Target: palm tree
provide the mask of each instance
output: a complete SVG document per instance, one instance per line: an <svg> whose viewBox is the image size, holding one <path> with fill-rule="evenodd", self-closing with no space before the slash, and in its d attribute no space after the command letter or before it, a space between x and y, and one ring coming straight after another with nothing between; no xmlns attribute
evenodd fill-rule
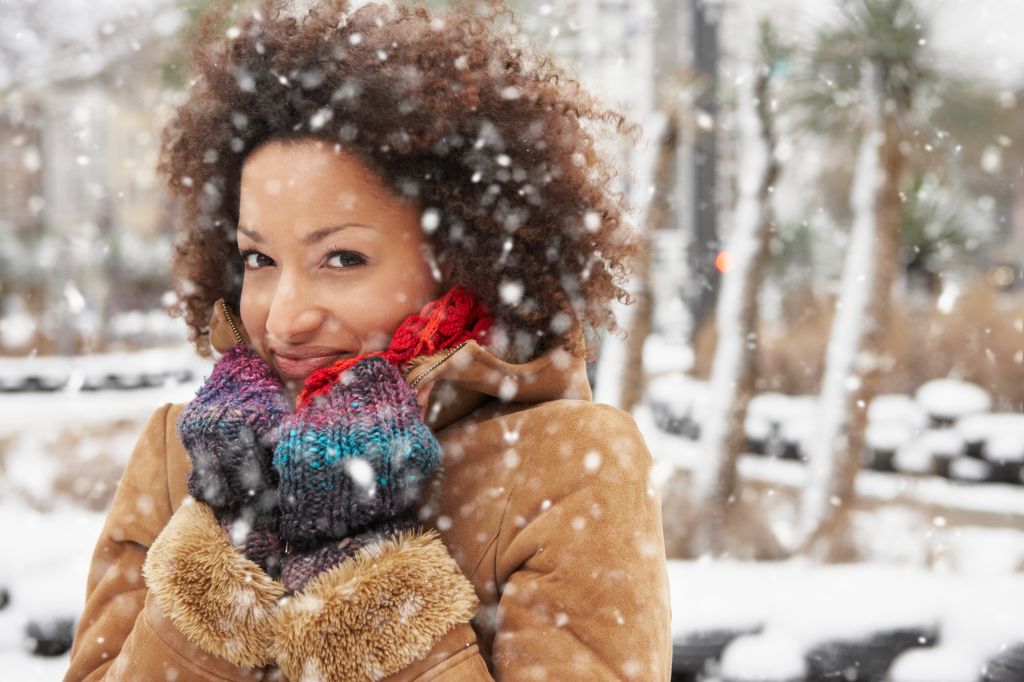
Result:
<svg viewBox="0 0 1024 682"><path fill-rule="evenodd" d="M855 554L848 529L850 511L863 450L867 410L886 362L881 353L889 316L891 289L901 269L900 253L903 210L901 195L908 158L906 147L916 123L926 116L931 101L925 95L938 92L942 77L936 70L929 49L930 25L915 0L848 0L843 6L841 24L820 34L803 70L805 85L795 99L809 128L823 132L858 131L862 142L854 183L854 228L837 309L821 392L822 416L810 463L809 477L802 502L800 537L802 551L827 561L851 560Z"/></svg>

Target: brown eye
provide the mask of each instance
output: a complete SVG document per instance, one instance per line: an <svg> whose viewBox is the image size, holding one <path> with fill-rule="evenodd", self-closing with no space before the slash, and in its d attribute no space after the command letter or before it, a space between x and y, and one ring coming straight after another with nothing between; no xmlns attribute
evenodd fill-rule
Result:
<svg viewBox="0 0 1024 682"><path fill-rule="evenodd" d="M336 251L329 254L327 261L327 265L334 268L345 269L367 264L366 258L362 254L352 251Z"/></svg>
<svg viewBox="0 0 1024 682"><path fill-rule="evenodd" d="M254 270L268 265L272 265L273 261L260 252L253 250L248 250L239 252L246 270Z"/></svg>

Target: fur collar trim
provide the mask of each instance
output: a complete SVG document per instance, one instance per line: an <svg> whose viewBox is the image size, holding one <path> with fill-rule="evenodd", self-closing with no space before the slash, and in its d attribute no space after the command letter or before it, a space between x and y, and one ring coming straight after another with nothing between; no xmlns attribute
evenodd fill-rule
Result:
<svg viewBox="0 0 1024 682"><path fill-rule="evenodd" d="M473 617L480 603L471 582L463 575L436 530L402 532L395 537L363 548L352 558L318 576L302 592L286 597L286 590L234 547L207 505L188 499L176 512L149 549L142 573L160 609L184 635L203 650L248 670L276 663L291 682L380 680L424 658L445 634Z"/></svg>
<svg viewBox="0 0 1024 682"><path fill-rule="evenodd" d="M269 662L268 654L274 630L278 599L285 594L284 586L273 580L257 565L232 546L225 532L220 528L210 507L189 499L181 505L149 549L143 568L144 579L162 611L187 638L206 652L248 669L264 666Z"/></svg>
<svg viewBox="0 0 1024 682"><path fill-rule="evenodd" d="M304 591L284 600L278 615L277 635L272 646L275 659L287 678L296 682L320 680L380 680L423 658L450 629L471 619L479 605L474 588L455 563L435 530L423 533L409 532L360 550L356 557L318 576Z"/></svg>

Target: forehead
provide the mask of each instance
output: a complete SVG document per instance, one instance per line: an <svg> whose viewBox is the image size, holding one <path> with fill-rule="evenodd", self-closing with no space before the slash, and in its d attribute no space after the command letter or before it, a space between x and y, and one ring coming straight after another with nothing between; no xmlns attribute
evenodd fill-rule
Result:
<svg viewBox="0 0 1024 682"><path fill-rule="evenodd" d="M319 140L287 141L274 141L264 144L247 157L243 164L239 192L239 224L260 231L288 227L306 231L337 223L367 221L391 222L419 212L412 202L392 193L358 157Z"/></svg>

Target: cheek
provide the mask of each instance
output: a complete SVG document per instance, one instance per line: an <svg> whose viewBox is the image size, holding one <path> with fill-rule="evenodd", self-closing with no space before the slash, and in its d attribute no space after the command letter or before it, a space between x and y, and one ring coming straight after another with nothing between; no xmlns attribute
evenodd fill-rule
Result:
<svg viewBox="0 0 1024 682"><path fill-rule="evenodd" d="M239 310L243 325L247 331L257 350L262 352L262 331L265 327L271 296L256 282L252 278L246 277L243 281Z"/></svg>
<svg viewBox="0 0 1024 682"><path fill-rule="evenodd" d="M395 291L387 292L382 286L375 291L361 296L345 297L331 306L332 312L331 319L325 324L324 329L328 336L343 335L351 335L358 338L362 352L370 352L386 348L394 332L409 313L414 312L407 303L403 305L396 300Z"/></svg>

